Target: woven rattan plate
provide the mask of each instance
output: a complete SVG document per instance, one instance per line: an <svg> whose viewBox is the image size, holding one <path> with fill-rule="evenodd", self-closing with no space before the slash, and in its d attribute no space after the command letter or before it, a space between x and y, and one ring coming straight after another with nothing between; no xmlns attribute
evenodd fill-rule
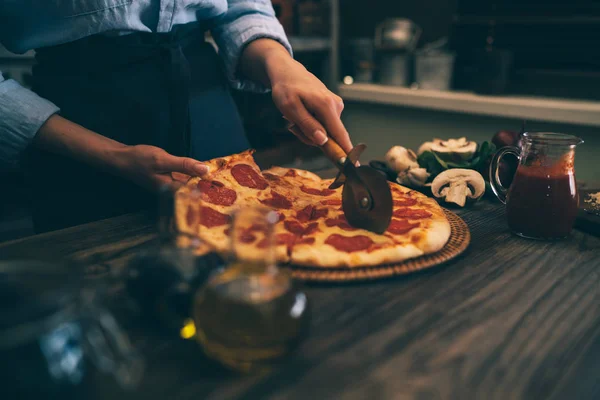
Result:
<svg viewBox="0 0 600 400"><path fill-rule="evenodd" d="M451 226L451 233L447 244L439 251L435 253L404 261L396 264L384 264L379 266L367 267L325 269L317 268L290 266L293 276L298 279L308 281L337 282L381 279L398 275L403 275L442 265L455 258L466 250L470 242L470 232L466 223L457 215L449 210L443 209L448 219Z"/></svg>

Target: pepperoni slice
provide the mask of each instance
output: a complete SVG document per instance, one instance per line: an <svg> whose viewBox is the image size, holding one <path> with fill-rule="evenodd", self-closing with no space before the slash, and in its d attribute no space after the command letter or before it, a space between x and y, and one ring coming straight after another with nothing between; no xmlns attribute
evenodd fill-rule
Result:
<svg viewBox="0 0 600 400"><path fill-rule="evenodd" d="M318 223L316 222L311 223L306 227L297 221L293 220L285 220L284 223L284 228L290 232L298 236L308 235L313 233L318 230Z"/></svg>
<svg viewBox="0 0 600 400"><path fill-rule="evenodd" d="M297 172L293 169L289 169L291 170L288 170L284 176L289 177L295 177L297 176Z"/></svg>
<svg viewBox="0 0 600 400"><path fill-rule="evenodd" d="M322 196L327 196L331 195L335 193L335 190L327 189L322 189L310 188L303 186L299 189L305 193L313 195Z"/></svg>
<svg viewBox="0 0 600 400"><path fill-rule="evenodd" d="M243 243L251 243L255 241L256 239L256 237L252 232L248 231L243 231L239 236L239 241L241 241Z"/></svg>
<svg viewBox="0 0 600 400"><path fill-rule="evenodd" d="M370 247L370 248L366 251L370 253L383 248L387 247L388 245L384 243L378 243L380 244L375 244Z"/></svg>
<svg viewBox="0 0 600 400"><path fill-rule="evenodd" d="M295 235L300 236L304 234L305 228L303 225L296 221L292 220L288 220L284 221L284 228Z"/></svg>
<svg viewBox="0 0 600 400"><path fill-rule="evenodd" d="M303 235L308 235L318 231L318 223L316 222L312 222L314 223L310 223L305 229L303 233Z"/></svg>
<svg viewBox="0 0 600 400"><path fill-rule="evenodd" d="M233 205L237 198L237 194L234 190L224 187L223 183L216 181L210 181L202 180L198 182L197 186L201 193L201 198L206 201L210 203L218 205L229 206Z"/></svg>
<svg viewBox="0 0 600 400"><path fill-rule="evenodd" d="M308 238L301 238L297 240L295 244L299 245L301 244L305 244L310 245L315 243L315 238L311 237L306 237Z"/></svg>
<svg viewBox="0 0 600 400"><path fill-rule="evenodd" d="M368 237L363 235L349 236L345 236L337 234L332 234L325 240L325 244L327 244L333 247L339 251L351 253L351 252L362 251L367 249L371 247L374 243L372 239Z"/></svg>
<svg viewBox="0 0 600 400"><path fill-rule="evenodd" d="M231 217L228 215L219 212L209 207L202 206L200 210L200 224L201 224L209 228L219 226L225 225L230 223Z"/></svg>
<svg viewBox="0 0 600 400"><path fill-rule="evenodd" d="M320 203L324 205L339 206L341 206L342 202L341 200L337 199L327 199L325 200L321 200Z"/></svg>
<svg viewBox="0 0 600 400"><path fill-rule="evenodd" d="M278 181L280 177L277 175L266 172L264 172L263 175L264 178L271 181Z"/></svg>
<svg viewBox="0 0 600 400"><path fill-rule="evenodd" d="M282 195L274 191L272 191L271 195L272 197L268 199L260 200L260 202L268 206L278 209L288 209L292 208L292 202Z"/></svg>
<svg viewBox="0 0 600 400"><path fill-rule="evenodd" d="M312 205L308 205L296 214L297 219L302 222L307 222L311 220L316 220L325 217L329 211L326 209L318 209Z"/></svg>
<svg viewBox="0 0 600 400"><path fill-rule="evenodd" d="M267 188L268 184L264 178L253 168L249 165L245 164L237 164L231 168L231 173L235 180L241 185L249 188L263 190Z"/></svg>
<svg viewBox="0 0 600 400"><path fill-rule="evenodd" d="M186 215L186 221L189 227L195 225L197 217L195 210L191 207L188 207Z"/></svg>
<svg viewBox="0 0 600 400"><path fill-rule="evenodd" d="M299 221L304 222L308 222L311 218L314 207L311 205L309 205L304 208L296 213L296 217Z"/></svg>
<svg viewBox="0 0 600 400"><path fill-rule="evenodd" d="M288 233L282 233L275 235L275 244L278 245L285 245L289 247L290 247L294 244L296 240L296 236L292 234ZM265 248L267 245L267 239L263 239L256 245L260 248Z"/></svg>
<svg viewBox="0 0 600 400"><path fill-rule="evenodd" d="M406 197L404 197L400 199L395 199L394 198L393 203L395 207L408 207L413 206L417 204L417 201L414 199Z"/></svg>
<svg viewBox="0 0 600 400"><path fill-rule="evenodd" d="M415 223L413 224L408 222L408 220L400 220L392 219L392 220L387 230L387 232L389 232L397 235L406 233L415 228L419 226L419 223Z"/></svg>
<svg viewBox="0 0 600 400"><path fill-rule="evenodd" d="M422 219L431 217L433 214L425 210L420 209L400 208L393 212L393 217L413 219Z"/></svg>
<svg viewBox="0 0 600 400"><path fill-rule="evenodd" d="M348 223L348 222L344 216L345 215L341 215L334 219L329 218L325 220L325 224L329 227L337 226L338 227L343 230L349 231L353 231L357 229L353 227Z"/></svg>

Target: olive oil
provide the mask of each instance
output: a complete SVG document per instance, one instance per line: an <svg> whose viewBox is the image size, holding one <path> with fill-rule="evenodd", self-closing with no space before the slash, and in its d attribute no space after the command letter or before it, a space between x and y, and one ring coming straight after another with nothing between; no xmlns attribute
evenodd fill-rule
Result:
<svg viewBox="0 0 600 400"><path fill-rule="evenodd" d="M229 367L244 372L268 369L294 350L306 332L308 317L308 306L305 294L295 289L289 275L275 267L265 267L264 264L237 262L210 278L207 284L196 296L194 307L194 319L196 326L196 336L208 356L217 360Z"/></svg>

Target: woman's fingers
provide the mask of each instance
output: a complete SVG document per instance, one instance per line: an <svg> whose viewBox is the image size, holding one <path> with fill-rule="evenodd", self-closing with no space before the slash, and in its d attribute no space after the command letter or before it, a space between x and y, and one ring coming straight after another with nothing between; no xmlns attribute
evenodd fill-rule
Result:
<svg viewBox="0 0 600 400"><path fill-rule="evenodd" d="M173 173L173 172L180 173L192 176L202 176L207 174L209 169L206 165L194 159L185 157L176 157L165 152L157 161L158 172L162 172Z"/></svg>
<svg viewBox="0 0 600 400"><path fill-rule="evenodd" d="M318 119L326 129L328 133L341 147L347 154L353 147L353 146L348 133L341 120L340 116L343 109L343 103L336 97L329 96L313 99L307 99L306 102L310 110L314 112Z"/></svg>
<svg viewBox="0 0 600 400"><path fill-rule="evenodd" d="M328 139L326 131L316 118L310 114L300 99L298 98L287 102L281 107L281 111L286 119L295 125L302 133L304 137L309 139L313 145L321 146L325 144ZM291 131L298 136L297 132ZM303 138L299 136L301 141Z"/></svg>
<svg viewBox="0 0 600 400"><path fill-rule="evenodd" d="M304 134L295 124L290 124L292 125L288 126L288 130L294 134L299 140L305 144L309 145L314 146L314 143L307 137Z"/></svg>

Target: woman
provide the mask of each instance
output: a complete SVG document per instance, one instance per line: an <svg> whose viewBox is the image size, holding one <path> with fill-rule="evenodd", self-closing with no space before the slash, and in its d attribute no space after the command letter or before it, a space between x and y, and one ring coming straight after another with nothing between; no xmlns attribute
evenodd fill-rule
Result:
<svg viewBox="0 0 600 400"><path fill-rule="evenodd" d="M148 191L173 182L175 172L198 176L205 174L208 169L199 161L238 152L248 148L241 122L228 88L263 92L271 89L274 102L285 118L296 125L295 134L306 143L322 146L331 135L347 152L353 147L340 118L343 102L291 56L291 48L268 0L84 0L41 2L33 0L0 0L0 41L11 51L19 54L35 48L37 63L33 71L34 83L32 92L0 76L0 160L6 164L23 163L31 179L34 224L38 233L130 212L151 203ZM204 41L205 31L210 31L218 47L218 55L210 44Z"/></svg>

